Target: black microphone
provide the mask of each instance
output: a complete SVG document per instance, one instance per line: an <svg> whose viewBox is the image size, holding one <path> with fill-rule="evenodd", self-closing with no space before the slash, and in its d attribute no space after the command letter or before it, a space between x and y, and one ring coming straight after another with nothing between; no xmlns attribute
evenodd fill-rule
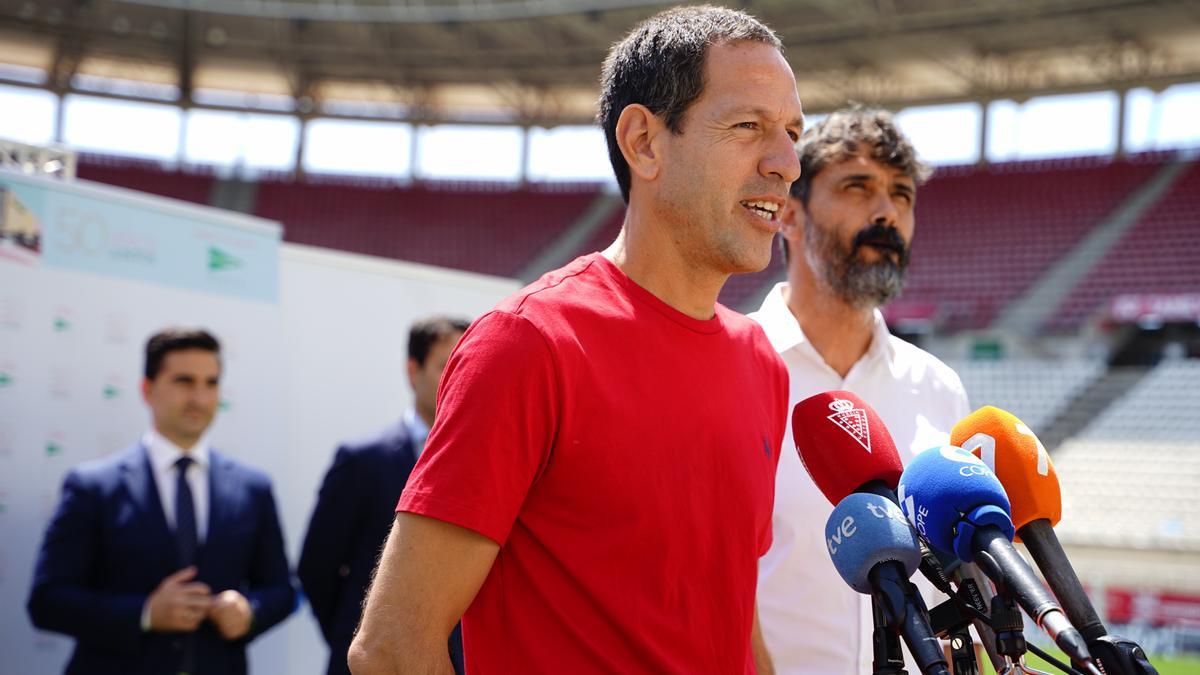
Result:
<svg viewBox="0 0 1200 675"><path fill-rule="evenodd" d="M1078 629L1101 666L1110 675L1156 673L1135 643L1121 638L1101 641L1108 633L1086 593L1052 527L1061 519L1062 507L1061 488L1052 462L1045 448L1030 428L1015 416L1001 409L986 405L957 423L952 432L952 442L981 458L995 474L1011 501L1013 523L1020 541L1025 545L1073 625Z"/></svg>
<svg viewBox="0 0 1200 675"><path fill-rule="evenodd" d="M901 635L922 672L931 675L949 675L949 669L939 642L929 625L927 609L920 595L908 580L919 564L921 556L918 537L896 503L878 495L856 492L844 498L831 513L825 529L827 548L835 567L844 580L856 591L873 596L883 613L888 629Z"/></svg>
<svg viewBox="0 0 1200 675"><path fill-rule="evenodd" d="M1010 543L1015 533L1009 512L1009 501L1000 483L982 461L958 447L945 446L920 453L905 469L900 479L899 496L903 508L915 527L935 549L954 555L965 562L976 562L1001 591L1011 592L1021 607L1081 669L1094 675L1102 675L1095 665L1082 636L1070 623L1060 607L1041 584L1029 566Z"/></svg>

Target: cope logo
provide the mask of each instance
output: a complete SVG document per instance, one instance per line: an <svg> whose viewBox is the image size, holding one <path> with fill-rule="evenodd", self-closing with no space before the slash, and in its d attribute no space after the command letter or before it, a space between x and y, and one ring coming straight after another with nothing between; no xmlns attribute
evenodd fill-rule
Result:
<svg viewBox="0 0 1200 675"><path fill-rule="evenodd" d="M963 465L958 468L958 473L964 477L979 476L989 476L993 475L986 465L981 460L965 450L959 447L946 445L940 448L939 452L943 458Z"/></svg>

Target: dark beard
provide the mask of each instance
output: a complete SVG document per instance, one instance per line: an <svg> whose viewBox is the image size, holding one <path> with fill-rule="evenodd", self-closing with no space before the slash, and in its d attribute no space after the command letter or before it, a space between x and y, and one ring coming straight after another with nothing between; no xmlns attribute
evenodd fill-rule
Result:
<svg viewBox="0 0 1200 675"><path fill-rule="evenodd" d="M845 303L855 308L878 308L899 295L903 287L911 250L894 227L876 223L861 229L847 246L827 229L814 223L810 215L805 224L805 254L810 265L829 288ZM885 254L876 262L864 262L860 256L860 249L871 246Z"/></svg>

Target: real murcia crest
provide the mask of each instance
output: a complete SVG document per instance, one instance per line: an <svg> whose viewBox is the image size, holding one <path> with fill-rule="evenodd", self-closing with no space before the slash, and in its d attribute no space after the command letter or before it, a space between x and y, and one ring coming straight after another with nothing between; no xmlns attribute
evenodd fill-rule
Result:
<svg viewBox="0 0 1200 675"><path fill-rule="evenodd" d="M829 404L829 408L835 412L827 417L854 438L868 453L872 452L869 431L868 417L865 410L855 408L851 401L843 399L836 399Z"/></svg>

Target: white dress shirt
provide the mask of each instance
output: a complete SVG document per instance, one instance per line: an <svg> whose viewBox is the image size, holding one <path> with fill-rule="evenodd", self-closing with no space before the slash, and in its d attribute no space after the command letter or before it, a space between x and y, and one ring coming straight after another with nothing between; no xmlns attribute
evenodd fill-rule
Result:
<svg viewBox="0 0 1200 675"><path fill-rule="evenodd" d="M174 463L184 455L184 450L165 438L152 428L144 434L142 442L148 453L161 504L168 526L173 532L175 528L176 489L178 477L178 470ZM209 512L209 469L210 465L209 444L206 436L186 452L193 461L189 466L185 477L193 495L198 543L204 543Z"/></svg>
<svg viewBox="0 0 1200 675"><path fill-rule="evenodd" d="M411 407L404 413L403 422L409 433L412 441L416 456L418 457L422 454L426 440L430 431L430 427L425 422L418 412L415 407Z"/></svg>
<svg viewBox="0 0 1200 675"><path fill-rule="evenodd" d="M871 672L871 634L873 625L869 597L855 592L841 579L829 558L824 539L824 527L833 507L808 476L799 458L792 437L790 409L799 401L821 392L840 389L856 393L878 412L895 440L903 462L925 449L947 443L953 425L970 412L967 397L957 374L934 356L890 334L880 312L876 311L872 342L863 357L851 367L844 379L826 363L805 336L784 300L785 282L773 287L759 310L748 316L761 324L769 340L786 363L790 377L788 424L777 469L772 548L759 562L758 609L763 633L777 672L783 675L857 675ZM918 574L913 577L929 602L932 587ZM908 672L919 672L909 659Z"/></svg>

